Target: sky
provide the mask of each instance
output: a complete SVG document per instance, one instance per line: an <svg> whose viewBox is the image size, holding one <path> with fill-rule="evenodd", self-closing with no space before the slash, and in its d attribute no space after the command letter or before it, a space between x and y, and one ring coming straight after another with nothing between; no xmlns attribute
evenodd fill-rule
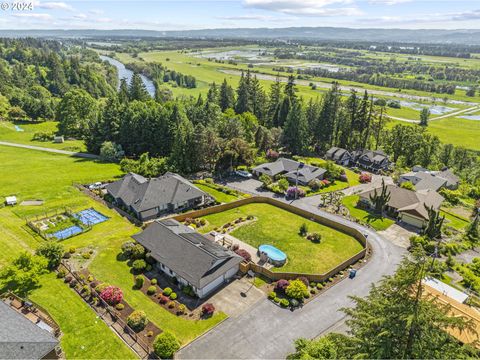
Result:
<svg viewBox="0 0 480 360"><path fill-rule="evenodd" d="M184 1L150 0L146 1L112 0L63 0L0 0L0 29L122 29L175 30L204 29L208 28L265 27L273 28L307 26L326 26L359 28L462 29L480 29L480 0L284 0L226 0L204 1L196 0Z"/></svg>

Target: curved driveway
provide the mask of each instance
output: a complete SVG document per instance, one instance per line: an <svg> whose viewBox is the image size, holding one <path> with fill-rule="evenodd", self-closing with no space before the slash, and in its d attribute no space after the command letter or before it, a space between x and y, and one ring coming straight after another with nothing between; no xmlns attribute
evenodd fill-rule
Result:
<svg viewBox="0 0 480 360"><path fill-rule="evenodd" d="M284 358L289 353L293 351L293 341L299 337L312 338L339 326L344 322L345 316L339 309L353 305L348 295L365 296L369 293L371 284L377 282L385 275L393 274L405 250L384 239L374 231L320 210L314 205L315 197L297 200L293 205L355 227L368 235L368 240L372 248L373 252L369 262L357 272L357 276L352 280L347 278L331 288L302 308L292 312L278 307L266 299L259 302L250 309L236 318L230 318L219 325L178 352L176 357L187 359L250 359L254 358L269 359L277 359Z"/></svg>

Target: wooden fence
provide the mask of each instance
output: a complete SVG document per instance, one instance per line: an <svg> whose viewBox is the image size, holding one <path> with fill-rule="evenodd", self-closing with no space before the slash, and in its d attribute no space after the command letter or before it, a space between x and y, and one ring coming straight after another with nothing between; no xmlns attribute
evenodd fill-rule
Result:
<svg viewBox="0 0 480 360"><path fill-rule="evenodd" d="M261 266L251 262L241 264L240 269L245 274L249 269L265 276L273 281L284 279L290 280L303 276L307 278L311 281L322 282L327 280L336 274L352 265L366 256L369 246L366 237L358 230L350 226L338 222L278 200L267 197L256 196L229 203L215 206L175 216L173 218L179 221L183 221L187 218L196 218L229 210L248 204L257 203L266 203L277 207L342 232L355 238L364 248L353 256L325 273L321 274L311 274L287 272L273 272Z"/></svg>

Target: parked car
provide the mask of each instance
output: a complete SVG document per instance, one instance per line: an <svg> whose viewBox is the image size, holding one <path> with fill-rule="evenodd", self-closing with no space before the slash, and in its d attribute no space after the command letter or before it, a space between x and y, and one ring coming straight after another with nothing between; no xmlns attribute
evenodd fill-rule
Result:
<svg viewBox="0 0 480 360"><path fill-rule="evenodd" d="M102 188L102 184L101 182L97 182L93 184L91 184L87 187L91 190L94 190Z"/></svg>
<svg viewBox="0 0 480 360"><path fill-rule="evenodd" d="M238 170L234 172L236 173L235 174L241 177L246 178L252 178L252 174L247 171L242 170Z"/></svg>

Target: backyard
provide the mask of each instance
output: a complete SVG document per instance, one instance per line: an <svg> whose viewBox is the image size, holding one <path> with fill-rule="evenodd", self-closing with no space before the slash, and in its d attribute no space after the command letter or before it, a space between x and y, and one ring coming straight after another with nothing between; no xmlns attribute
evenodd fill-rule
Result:
<svg viewBox="0 0 480 360"><path fill-rule="evenodd" d="M375 215L365 210L355 207L359 199L359 195L353 195L351 196L347 196L342 199L343 204L349 211L351 216L368 224L378 231L384 230L395 223L395 221L391 219L384 217L383 218Z"/></svg>
<svg viewBox="0 0 480 360"><path fill-rule="evenodd" d="M279 268L274 268L273 271L307 273L324 273L336 266L340 263L361 251L362 246L357 240L350 236L269 204L248 204L229 210L205 216L207 225L199 230L205 233L241 217L251 216L255 217L256 221L239 227L232 231L231 235L256 248L263 244L269 244L276 247L287 255L288 260L287 264ZM299 228L304 222L307 226L310 233L316 232L321 235L321 243L314 243L299 235Z"/></svg>

